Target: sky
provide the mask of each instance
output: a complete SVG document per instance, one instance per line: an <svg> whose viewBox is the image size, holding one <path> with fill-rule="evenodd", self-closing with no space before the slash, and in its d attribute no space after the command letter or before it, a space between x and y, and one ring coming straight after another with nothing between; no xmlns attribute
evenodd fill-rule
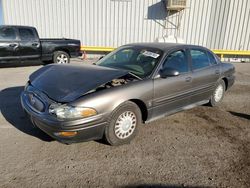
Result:
<svg viewBox="0 0 250 188"><path fill-rule="evenodd" d="M2 4L2 0L0 0L0 25L3 24L3 15Z"/></svg>

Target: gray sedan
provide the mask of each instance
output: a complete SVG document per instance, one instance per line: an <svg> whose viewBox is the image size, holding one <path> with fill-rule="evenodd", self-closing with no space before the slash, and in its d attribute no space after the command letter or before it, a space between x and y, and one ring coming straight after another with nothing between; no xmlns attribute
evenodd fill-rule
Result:
<svg viewBox="0 0 250 188"><path fill-rule="evenodd" d="M24 90L21 95L21 102L24 109L28 114L33 124L55 139L64 143L69 143L82 141L93 140L104 138L110 145L119 145L128 143L135 137L139 124L146 123L171 114L200 105L208 103L213 107L222 101L225 91L233 85L235 79L234 74L235 70L234 66L228 63L221 63L219 59L209 50L203 47L191 45L158 43L139 43L137 44L130 44L122 46L104 57L93 65L49 65L42 68L31 74L28 82Z"/></svg>

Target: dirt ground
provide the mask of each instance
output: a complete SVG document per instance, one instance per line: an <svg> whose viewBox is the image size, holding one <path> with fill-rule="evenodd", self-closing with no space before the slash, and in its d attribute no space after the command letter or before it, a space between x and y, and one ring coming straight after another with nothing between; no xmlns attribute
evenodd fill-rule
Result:
<svg viewBox="0 0 250 188"><path fill-rule="evenodd" d="M13 68L0 68L0 187L129 187L238 187L250 187L250 63L236 63L237 78L236 84L229 90L220 106L214 108L202 106L161 119L140 127L138 135L131 144L118 147L112 147L96 141L67 145L62 144L53 140L38 129L33 127L22 111L20 104L19 96L30 74L42 66L36 66Z"/></svg>

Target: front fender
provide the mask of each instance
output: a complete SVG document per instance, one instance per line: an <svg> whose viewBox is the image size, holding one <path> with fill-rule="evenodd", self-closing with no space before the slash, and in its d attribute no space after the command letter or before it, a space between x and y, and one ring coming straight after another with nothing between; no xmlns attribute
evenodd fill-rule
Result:
<svg viewBox="0 0 250 188"><path fill-rule="evenodd" d="M138 99L144 102L147 108L150 108L150 105L153 98L153 82L150 78L149 80L145 80L133 82L119 86L91 93L81 97L75 101L69 104L75 106L90 107L96 109L99 115L100 114L109 114L122 103L131 99Z"/></svg>

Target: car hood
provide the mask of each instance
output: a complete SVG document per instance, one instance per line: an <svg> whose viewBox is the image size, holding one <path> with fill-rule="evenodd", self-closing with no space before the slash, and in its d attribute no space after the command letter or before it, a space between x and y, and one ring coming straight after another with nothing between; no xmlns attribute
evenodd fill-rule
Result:
<svg viewBox="0 0 250 188"><path fill-rule="evenodd" d="M128 74L128 71L121 70L110 68L94 65L47 65L30 75L30 82L32 86L46 94L50 98L55 101L64 103L73 101L88 92L116 78L118 78Z"/></svg>

